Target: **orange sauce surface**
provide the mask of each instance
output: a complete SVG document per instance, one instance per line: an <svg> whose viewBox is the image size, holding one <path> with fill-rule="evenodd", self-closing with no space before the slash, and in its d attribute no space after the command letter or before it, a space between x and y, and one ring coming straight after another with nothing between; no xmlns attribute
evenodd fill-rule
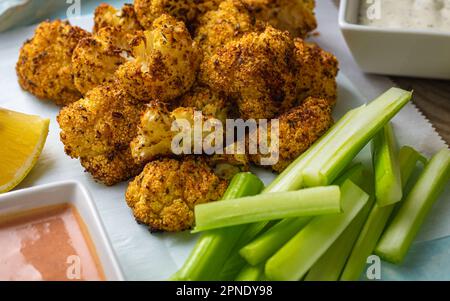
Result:
<svg viewBox="0 0 450 301"><path fill-rule="evenodd" d="M35 280L58 281L99 280L104 280L104 275L87 229L75 208L67 204L38 209L28 212L7 216L0 216L0 280Z"/></svg>

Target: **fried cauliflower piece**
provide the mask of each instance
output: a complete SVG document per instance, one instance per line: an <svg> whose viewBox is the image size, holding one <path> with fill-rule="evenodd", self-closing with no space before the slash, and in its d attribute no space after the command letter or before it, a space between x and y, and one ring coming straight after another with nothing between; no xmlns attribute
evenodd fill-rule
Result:
<svg viewBox="0 0 450 301"><path fill-rule="evenodd" d="M194 28L198 18L206 12L210 10L216 9L222 0L198 0L194 1L190 0L134 0L134 7L139 20L143 27L150 28L155 20L163 14L168 14L186 23L189 28Z"/></svg>
<svg viewBox="0 0 450 301"><path fill-rule="evenodd" d="M231 97L236 98L241 117L245 119L270 119L282 112L289 110L294 104L296 100L296 75L298 71L298 63L294 55L295 46L293 41L288 33L279 31L269 26L261 33L253 32L245 35L241 38L229 42L212 56L203 61L200 74L201 81L216 91L226 93Z"/></svg>
<svg viewBox="0 0 450 301"><path fill-rule="evenodd" d="M134 97L142 101L149 102L157 99L164 102L169 102L182 95L189 90L195 82L201 55L197 47L193 42L189 33L183 22L178 21L172 17L167 15L163 15L153 22L153 28L144 32L144 34L135 39L133 43L133 53L134 59L121 66L116 73L117 78L119 79L124 89Z"/></svg>
<svg viewBox="0 0 450 301"><path fill-rule="evenodd" d="M60 137L65 147L65 151L71 158L80 158L82 164L95 178L109 186L128 179L141 171L143 166L134 162L129 145L131 141L136 135L140 116L144 110L144 105L132 98L115 83L111 83L94 89L87 93L84 98L62 109L57 119L61 129Z"/></svg>
<svg viewBox="0 0 450 301"><path fill-rule="evenodd" d="M279 161L270 167L275 171L280 173L304 152L330 128L333 124L332 109L328 101L324 99L310 97L300 106L292 109L288 112L283 114L279 117L279 132L278 151ZM261 165L261 160L265 155L258 154L250 156L251 161L257 165ZM267 135L270 144L270 126Z"/></svg>
<svg viewBox="0 0 450 301"><path fill-rule="evenodd" d="M194 108L190 107L180 107L172 111L169 110L166 105L156 102L152 102L147 108L141 119L138 129L138 134L130 144L133 156L136 162L143 163L149 162L159 157L163 157L193 153L195 150L194 134L195 128L195 123L203 124L209 122L213 128L209 130L202 129L202 138L209 136L212 140L212 146L219 145L218 141L223 145L223 131L214 132L214 127L222 122L211 116L203 115ZM177 153L172 145L177 137L181 137L176 145L181 153ZM183 139L183 137L191 140L188 142ZM203 154L203 146L201 150Z"/></svg>
<svg viewBox="0 0 450 301"><path fill-rule="evenodd" d="M327 99L331 105L335 105L337 98L337 86L336 79L339 70L338 61L334 55L322 49L316 44L307 43L300 39L296 39L295 42L297 60L300 66L298 74L298 89L297 93L299 100L303 100L310 96Z"/></svg>
<svg viewBox="0 0 450 301"><path fill-rule="evenodd" d="M263 28L262 24L257 23L256 19L252 16L246 6L239 0L226 0L222 2L217 10L213 10L208 12L199 18L199 25L196 31L195 39L205 53L205 56L212 55L216 49L220 49L222 47L228 42L241 37L246 33Z"/></svg>
<svg viewBox="0 0 450 301"><path fill-rule="evenodd" d="M133 5L129 4L125 4L120 11L116 9L112 6L108 4L104 3L98 6L95 11L94 18L94 33L98 33L100 29L107 27L112 27L116 29L117 36L122 40L127 38L127 35L134 35L138 31L143 29L140 24L135 13Z"/></svg>
<svg viewBox="0 0 450 301"><path fill-rule="evenodd" d="M105 83L113 81L115 77L115 73L119 66L125 63L130 55L122 46L123 41L117 41L118 33L118 29L111 27L104 27L98 31L97 35L85 38L81 40L75 49L72 58L72 70L74 77L74 83L78 90L84 95L89 91L96 87Z"/></svg>
<svg viewBox="0 0 450 301"><path fill-rule="evenodd" d="M277 29L289 31L293 37L306 37L308 33L314 30L317 26L317 21L314 14L315 4L315 0L241 0L254 14L256 18L262 21L267 22Z"/></svg>
<svg viewBox="0 0 450 301"><path fill-rule="evenodd" d="M161 159L147 164L143 172L132 181L129 185L126 194L126 200L128 205L132 210L135 217L138 222L146 225L154 232L160 231L175 232L191 229L194 224L194 209L195 205L212 202L220 199L224 193L228 185L227 181L216 176L211 168L202 157L186 157L179 160L171 159Z"/></svg>
<svg viewBox="0 0 450 301"><path fill-rule="evenodd" d="M202 112L203 115L210 116L216 118L224 123L229 116L232 110L231 106L233 105L232 101L223 93L220 93L213 91L208 87L199 85L195 85L189 92L181 97L178 105L185 108L190 107Z"/></svg>
<svg viewBox="0 0 450 301"><path fill-rule="evenodd" d="M67 105L79 99L82 95L77 89L72 78L71 61L73 51L81 39L90 35L89 33L78 27L71 26L68 22L63 22L58 20L52 22L46 21L42 23L37 27L34 37L26 42L20 51L19 59L16 66L19 83L22 88L41 99L47 99L52 101L59 105Z"/></svg>

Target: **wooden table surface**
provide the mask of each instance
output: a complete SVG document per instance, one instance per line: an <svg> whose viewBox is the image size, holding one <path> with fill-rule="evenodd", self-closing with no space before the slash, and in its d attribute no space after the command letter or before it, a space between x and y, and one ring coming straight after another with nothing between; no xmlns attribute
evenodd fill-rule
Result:
<svg viewBox="0 0 450 301"><path fill-rule="evenodd" d="M443 139L450 145L450 81L429 80L425 79L398 77L390 77L401 88L415 91L415 95L413 101L426 117L429 119Z"/></svg>
<svg viewBox="0 0 450 301"><path fill-rule="evenodd" d="M409 90L414 90L415 93L413 101L422 112L431 122L437 131L446 142L450 146L450 81L422 79L418 78L394 77L390 77L392 81L398 85L398 87ZM336 5L339 6L339 0L333 0Z"/></svg>

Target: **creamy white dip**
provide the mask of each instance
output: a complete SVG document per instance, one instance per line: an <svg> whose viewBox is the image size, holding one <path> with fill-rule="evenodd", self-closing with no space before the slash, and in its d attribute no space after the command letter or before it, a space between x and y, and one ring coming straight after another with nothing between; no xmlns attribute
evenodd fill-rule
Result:
<svg viewBox="0 0 450 301"><path fill-rule="evenodd" d="M361 0L359 20L359 24L387 28L425 29L444 31L450 32L450 0Z"/></svg>

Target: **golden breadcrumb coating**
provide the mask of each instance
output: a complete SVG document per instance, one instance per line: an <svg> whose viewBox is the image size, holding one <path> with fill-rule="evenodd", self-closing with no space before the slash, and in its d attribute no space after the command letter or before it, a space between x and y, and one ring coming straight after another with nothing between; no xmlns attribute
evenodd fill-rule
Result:
<svg viewBox="0 0 450 301"><path fill-rule="evenodd" d="M158 157L182 155L174 152L172 144L177 135L178 137L188 126L188 131L184 132L186 138L190 137L190 146L188 145L186 150L183 149L183 154L195 151L194 134L195 129L194 126L195 122L200 122L197 124L203 124L208 121L213 127L221 122L212 116L203 115L199 112L196 113L196 109L192 107L179 107L172 111L169 110L166 105L158 102L152 102L147 107L146 111L142 116L137 135L130 144L133 156L136 162L145 163L153 160ZM203 138L207 136L218 140L213 140L212 146L219 145L213 142L220 140L220 144L223 144L223 131L219 131L216 135L213 131L215 129L207 130L202 128ZM180 143L187 143L182 138ZM182 144L180 150L186 145ZM186 121L186 125L182 124ZM201 150L203 155L203 147Z"/></svg>
<svg viewBox="0 0 450 301"><path fill-rule="evenodd" d="M163 231L174 232L186 230L192 228L194 224L194 209L195 205L216 201L220 199L224 193L228 185L227 181L216 176L205 160L201 157L186 157L178 160L172 159L163 159L151 162L145 167L144 171L129 184L126 194L126 199L127 203L132 210L135 217L138 222L146 225L153 231Z"/></svg>
<svg viewBox="0 0 450 301"><path fill-rule="evenodd" d="M63 22L59 20L51 22L47 21L43 22L37 27L34 37L26 42L20 51L19 59L16 66L19 83L23 89L31 93L41 99L47 99L53 101L59 105L67 105L77 100L81 97L81 93L76 88L72 77L71 62L72 54L79 41L83 38L89 36L89 33L78 27L71 26L68 22Z"/></svg>
<svg viewBox="0 0 450 301"><path fill-rule="evenodd" d="M301 105L283 114L279 117L279 159L278 163L270 167L277 172L281 172L287 167L304 152L328 130L333 124L332 109L327 100L310 97ZM263 156L259 155L250 155L251 161L256 164L259 165ZM270 128L269 126L267 135L270 144Z"/></svg>
<svg viewBox="0 0 450 301"><path fill-rule="evenodd" d="M298 74L298 97L300 101L310 96L327 99L333 106L336 102L337 98L337 86L336 79L339 70L337 58L332 54L322 49L316 44L307 43L300 39L295 40L297 62L298 60L300 67Z"/></svg>
<svg viewBox="0 0 450 301"><path fill-rule="evenodd" d="M224 93L220 93L213 91L207 86L195 85L191 90L180 98L178 105L181 107L190 107L202 112L205 116L211 116L225 123L227 119L232 108L233 103L231 101Z"/></svg>
<svg viewBox="0 0 450 301"><path fill-rule="evenodd" d="M143 29L140 24L137 18L136 14L134 10L133 5L129 4L124 5L121 10L118 10L112 6L106 3L102 3L96 8L94 16L94 28L93 30L96 34L101 28L108 27L113 27L117 29L117 33L122 39L128 34L134 35L138 31Z"/></svg>
<svg viewBox="0 0 450 301"><path fill-rule="evenodd" d="M118 30L112 27L104 27L98 31L98 35L93 36L82 39L74 51L72 59L72 67L75 85L83 95L94 88L107 82L114 81L114 75L119 66L126 62L130 55L125 49L120 47L120 41L115 40Z"/></svg>
<svg viewBox="0 0 450 301"><path fill-rule="evenodd" d="M188 0L134 0L134 7L139 20L143 27L150 28L155 20L163 14L168 14L186 23L189 29L195 27L198 17L210 10L216 9L222 0L194 0L196 1Z"/></svg>
<svg viewBox="0 0 450 301"><path fill-rule="evenodd" d="M129 145L131 141L136 135L140 116L144 110L144 105L132 98L115 83L111 83L94 89L87 93L84 98L62 109L57 119L61 129L61 140L65 147L65 152L73 158L80 158L83 165L96 179L110 185L126 180L140 172L142 166L133 162Z"/></svg>
<svg viewBox="0 0 450 301"><path fill-rule="evenodd" d="M217 10L210 11L201 17L199 19L199 25L196 31L195 38L204 52L206 56L213 54L217 48L218 50L231 40L239 38L246 33L257 30L259 27L263 27L263 25L256 22L256 20L250 13L245 5L239 0L226 0L222 2Z"/></svg>
<svg viewBox="0 0 450 301"><path fill-rule="evenodd" d="M312 31L317 27L317 23L314 12L315 6L315 0L242 0L255 15L261 21L267 22L277 29L289 31L294 37L306 37L308 33Z"/></svg>
<svg viewBox="0 0 450 301"><path fill-rule="evenodd" d="M153 23L153 29L145 31L142 35L136 38L133 43L133 53L134 59L126 63L119 68L116 74L122 85L132 96L142 101L149 102L152 100L159 100L165 102L169 102L182 95L189 90L195 81L201 56L196 45L194 44L186 27L183 23L168 15L163 15Z"/></svg>
<svg viewBox="0 0 450 301"><path fill-rule="evenodd" d="M241 38L229 42L212 56L203 61L200 74L200 80L214 90L226 93L231 96L236 98L241 116L245 119L270 119L282 112L289 110L294 104L296 100L296 75L298 71L298 63L294 55L295 46L293 41L288 33L279 31L269 26L261 33L253 32L245 35Z"/></svg>

